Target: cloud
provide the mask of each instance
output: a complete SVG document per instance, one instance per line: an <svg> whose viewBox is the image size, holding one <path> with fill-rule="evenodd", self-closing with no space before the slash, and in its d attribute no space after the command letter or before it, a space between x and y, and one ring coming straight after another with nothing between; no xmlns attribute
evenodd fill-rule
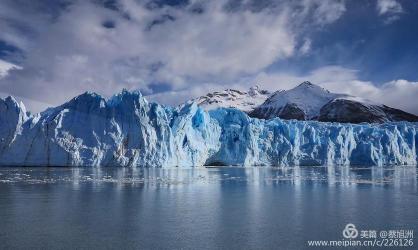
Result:
<svg viewBox="0 0 418 250"><path fill-rule="evenodd" d="M383 14L393 13L398 14L403 12L403 9L400 3L395 0L378 0L377 3L377 8L379 15L385 15Z"/></svg>
<svg viewBox="0 0 418 250"><path fill-rule="evenodd" d="M22 51L24 57L9 55L12 63L0 59L0 95L13 94L25 102L32 111L40 111L48 106L57 105L84 91L95 91L108 96L124 88L141 90L153 100L168 104L176 104L211 91L227 88L247 89L250 85L259 84L268 90L288 89L307 79L332 91L352 94L418 114L418 106L415 99L418 94L418 83L405 80L394 80L380 85L359 79L357 70L336 66L321 67L304 74L296 74L268 71L272 64L297 56L308 54L315 43L307 34L339 19L346 11L345 1L328 0L300 0L283 3L279 1L262 1L269 3L264 6L258 1L240 1L232 6L230 1L191 1L180 6L150 5L133 0L118 0L112 8L106 8L97 1L62 1L69 4L52 13L45 13L42 6L36 0L23 5L16 1L0 1L0 40ZM404 11L400 3L394 0L378 0L376 9L389 22L395 20Z"/></svg>
<svg viewBox="0 0 418 250"><path fill-rule="evenodd" d="M314 25L323 26L336 20L345 12L345 5L343 1L298 0L286 4L276 1L271 1L269 7L263 7L256 1L244 1L236 6L230 7L230 1L192 1L180 6L155 6L133 0L120 0L110 9L94 1L74 1L53 15L46 15L31 5L24 6L8 1L0 2L0 17L7 21L2 23L0 39L24 51L24 58L19 64L24 68L18 72L14 71L0 81L0 91L47 103L58 104L86 90L96 91L106 96L113 94L123 88L132 89L141 89L145 94L156 95L161 92L186 91L192 89L198 89L209 82L214 86L237 81L244 76L256 74L278 61L295 56L300 43L302 52L309 52L310 40L304 36L303 31Z"/></svg>
<svg viewBox="0 0 418 250"><path fill-rule="evenodd" d="M387 17L386 18L384 22L388 24L391 23L396 20L399 19L399 15L403 13L403 9L401 4L395 0L378 0L377 3L376 7L379 15Z"/></svg>
<svg viewBox="0 0 418 250"><path fill-rule="evenodd" d="M405 80L396 80L384 84L376 94L378 95L374 97L379 99L391 106L403 109L410 112L418 115L418 106L417 102L418 90L418 82L413 82Z"/></svg>
<svg viewBox="0 0 418 250"><path fill-rule="evenodd" d="M310 39L306 39L302 45L299 49L300 54L303 55L307 54L311 50L312 42Z"/></svg>
<svg viewBox="0 0 418 250"><path fill-rule="evenodd" d="M196 86L192 86L185 90L176 90L164 92L153 94L146 96L147 100L165 105L175 106L183 103L194 98L204 95L211 92L219 90L223 90L222 87L215 83L202 83ZM241 89L246 89L239 85L228 85L227 89L228 88Z"/></svg>
<svg viewBox="0 0 418 250"><path fill-rule="evenodd" d="M324 25L335 22L337 20L341 17L346 10L345 2L341 0L324 0L320 1L310 0L305 0L305 4L309 5L313 8L307 8L307 10L313 9L313 15L317 17L319 17L313 21L319 24Z"/></svg>
<svg viewBox="0 0 418 250"><path fill-rule="evenodd" d="M0 79L1 79L7 76L11 70L20 70L23 68L19 66L3 60L1 58L0 60Z"/></svg>

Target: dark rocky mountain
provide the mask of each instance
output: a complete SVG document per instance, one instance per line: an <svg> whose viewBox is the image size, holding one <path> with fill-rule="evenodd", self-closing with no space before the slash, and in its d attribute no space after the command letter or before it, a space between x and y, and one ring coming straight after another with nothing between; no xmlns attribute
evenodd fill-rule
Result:
<svg viewBox="0 0 418 250"><path fill-rule="evenodd" d="M319 121L330 122L355 123L360 123L364 122L373 123L380 123L392 121L407 121L414 122L418 121L418 116L411 114L401 110L389 107L385 105L367 105L363 103L350 100L341 99L337 99L330 102L323 106L320 111Z"/></svg>

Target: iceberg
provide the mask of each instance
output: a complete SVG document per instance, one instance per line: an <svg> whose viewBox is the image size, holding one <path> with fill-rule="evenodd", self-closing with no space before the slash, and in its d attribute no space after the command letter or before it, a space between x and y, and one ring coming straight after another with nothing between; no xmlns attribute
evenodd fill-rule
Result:
<svg viewBox="0 0 418 250"><path fill-rule="evenodd" d="M251 118L244 112L230 108L220 108L206 112L193 101L177 107L170 107L148 102L140 92L130 92L125 90L107 100L96 93L86 92L59 106L34 115L28 114L23 103L18 103L12 96L0 100L0 166L110 166L133 167L186 167L212 165L257 166L330 165L361 165L365 166L402 165L417 165L418 123L402 122L395 122L379 124L346 124L311 121L282 120L278 118L267 120Z"/></svg>

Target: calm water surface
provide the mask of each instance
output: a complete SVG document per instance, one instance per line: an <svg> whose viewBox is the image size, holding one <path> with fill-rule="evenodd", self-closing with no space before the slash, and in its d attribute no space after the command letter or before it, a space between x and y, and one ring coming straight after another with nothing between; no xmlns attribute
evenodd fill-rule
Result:
<svg viewBox="0 0 418 250"><path fill-rule="evenodd" d="M307 248L307 240L342 240L342 231L347 223L353 223L360 229L378 230L411 229L415 231L415 242L418 246L418 196L416 167L371 168L321 167L296 167L292 168L221 168L165 169L95 168L0 168L0 249L7 249L116 249L124 248L151 249L297 249Z"/></svg>

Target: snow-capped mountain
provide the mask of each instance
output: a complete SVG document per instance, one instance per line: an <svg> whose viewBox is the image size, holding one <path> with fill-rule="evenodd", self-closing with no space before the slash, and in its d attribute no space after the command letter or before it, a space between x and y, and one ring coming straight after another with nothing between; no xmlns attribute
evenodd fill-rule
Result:
<svg viewBox="0 0 418 250"><path fill-rule="evenodd" d="M162 106L155 103L150 103L138 92L124 91L107 100L97 94L88 92L76 97L64 104L35 115L28 115L23 104L18 102L12 97L0 100L0 166L83 166L184 167L208 165L242 165L246 166L263 165L274 166L287 165L416 165L418 152L418 123L403 122L378 124L346 124L311 121L288 121L280 119L263 120L251 118L243 112L236 109L221 108L206 112L194 102L175 108Z"/></svg>
<svg viewBox="0 0 418 250"><path fill-rule="evenodd" d="M310 120L315 120L329 122L343 122L356 123L367 122L372 123L376 122L403 121L418 121L418 116L396 109L361 98L343 94L333 93L321 87L306 81L292 89L285 91L277 91L270 96L264 103L253 109L249 114L252 117L267 119L278 117L285 119Z"/></svg>
<svg viewBox="0 0 418 250"><path fill-rule="evenodd" d="M196 98L191 101L194 101L205 110L210 110L218 108L236 108L242 111L247 112L251 112L255 108L262 104L270 95L270 92L260 89L259 86L254 86L249 89L249 91L243 91L232 89L227 89L223 91L217 92L208 93L207 95Z"/></svg>
<svg viewBox="0 0 418 250"><path fill-rule="evenodd" d="M319 116L320 110L326 103L338 97L342 97L345 95L332 93L325 89L306 81L294 88L286 91L281 90L274 92L272 96L267 99L264 103L257 107L254 111L250 113L251 116L261 118L268 119L278 117L286 119L311 120L315 119Z"/></svg>
<svg viewBox="0 0 418 250"><path fill-rule="evenodd" d="M192 100L207 111L219 108L235 108L247 113L250 117L265 119L270 119L278 117L284 119L309 120L314 120L328 122L359 123L363 122L378 123L393 121L418 121L418 116L362 98L345 94L333 93L315 84L305 81L294 88L289 90L279 90L272 93L266 90L261 90L258 86L250 88L247 92L232 89L228 89L223 91L210 93Z"/></svg>

